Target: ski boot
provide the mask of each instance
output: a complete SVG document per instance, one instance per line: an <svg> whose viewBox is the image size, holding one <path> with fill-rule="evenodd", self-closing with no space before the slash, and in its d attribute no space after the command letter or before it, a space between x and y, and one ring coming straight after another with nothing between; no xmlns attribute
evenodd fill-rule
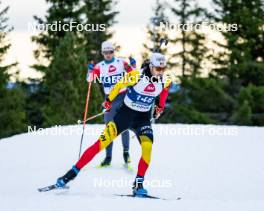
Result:
<svg viewBox="0 0 264 211"><path fill-rule="evenodd" d="M128 151L124 151L123 154L123 156L125 164L127 164L131 163L131 161L130 156Z"/></svg>
<svg viewBox="0 0 264 211"><path fill-rule="evenodd" d="M64 188L68 182L72 180L76 177L80 170L75 166L73 166L72 169L71 169L63 176L57 179L56 186L56 187L60 188Z"/></svg>
<svg viewBox="0 0 264 211"><path fill-rule="evenodd" d="M100 167L109 167L111 164L111 159L113 158L106 156L108 157L104 157L106 158L101 162Z"/></svg>
<svg viewBox="0 0 264 211"><path fill-rule="evenodd" d="M137 197L143 197L147 195L148 194L146 188L145 190L143 186L144 178L145 177L137 176L134 183L133 182L133 186L132 191L133 189L133 195Z"/></svg>

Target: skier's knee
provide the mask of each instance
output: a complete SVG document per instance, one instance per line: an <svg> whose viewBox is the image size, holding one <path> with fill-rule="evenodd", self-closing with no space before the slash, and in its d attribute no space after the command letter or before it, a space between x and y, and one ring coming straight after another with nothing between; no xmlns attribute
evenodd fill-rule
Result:
<svg viewBox="0 0 264 211"><path fill-rule="evenodd" d="M117 136L117 131L116 124L113 122L109 122L106 126L106 127L103 132L100 136L99 141L100 139L100 150L101 150L107 147Z"/></svg>
<svg viewBox="0 0 264 211"><path fill-rule="evenodd" d="M153 131L150 125L145 125L147 126L143 126L138 129L137 129L136 133L140 136L145 136L153 142Z"/></svg>
<svg viewBox="0 0 264 211"><path fill-rule="evenodd" d="M152 141L148 136L142 135L141 137L140 135L140 139L142 150L142 157L147 164L149 164L151 159L152 145Z"/></svg>

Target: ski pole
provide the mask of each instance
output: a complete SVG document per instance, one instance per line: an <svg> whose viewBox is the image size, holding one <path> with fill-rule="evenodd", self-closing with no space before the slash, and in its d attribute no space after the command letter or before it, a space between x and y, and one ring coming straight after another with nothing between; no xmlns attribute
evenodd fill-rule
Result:
<svg viewBox="0 0 264 211"><path fill-rule="evenodd" d="M95 115L88 118L84 121L78 120L77 123L80 124L85 122L86 124L86 122L96 118L102 115L106 112L105 108L103 111Z"/></svg>
<svg viewBox="0 0 264 211"><path fill-rule="evenodd" d="M87 116L89 106L89 102L91 89L92 82L90 81L88 84L88 88L86 100L85 110L84 114L83 123L83 129L81 138L79 152L78 159L80 158L82 147L82 145L84 134Z"/></svg>

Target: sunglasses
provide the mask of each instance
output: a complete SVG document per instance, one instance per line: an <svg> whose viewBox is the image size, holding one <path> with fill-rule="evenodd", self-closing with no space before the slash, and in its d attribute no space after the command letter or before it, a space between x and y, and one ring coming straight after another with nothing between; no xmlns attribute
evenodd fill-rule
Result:
<svg viewBox="0 0 264 211"><path fill-rule="evenodd" d="M115 52L113 51L103 51L102 54L106 55L113 54Z"/></svg>
<svg viewBox="0 0 264 211"><path fill-rule="evenodd" d="M155 67L154 70L158 72L164 72L165 71L165 67Z"/></svg>

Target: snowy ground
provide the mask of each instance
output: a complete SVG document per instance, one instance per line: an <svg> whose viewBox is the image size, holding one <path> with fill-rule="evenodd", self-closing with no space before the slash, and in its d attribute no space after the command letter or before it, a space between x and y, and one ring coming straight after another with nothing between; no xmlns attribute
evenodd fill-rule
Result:
<svg viewBox="0 0 264 211"><path fill-rule="evenodd" d="M70 190L39 193L36 188L54 183L57 177L65 173L74 163L77 159L80 138L80 134L62 135L54 135L54 129L43 130L48 134L24 134L0 140L0 211L40 211L57 210L70 211L79 210L102 211L106 210L113 211L121 210L130 211L150 210L211 211L264 211L264 128L250 127L236 127L189 125L174 124L176 125L155 125L155 137L152 162L146 178L148 182L148 190L150 194L170 199L166 201L134 198L121 198L113 194L126 194L131 192L130 184L125 184L134 179L135 172L131 174L122 169L122 158L121 143L119 139L115 142L114 148L113 167L106 169L96 169L95 166L103 159L104 153L96 157L79 175L77 179L70 184ZM89 125L84 142L85 147L94 142L102 129L102 125ZM131 139L131 150L132 164L135 171L140 154L140 147L135 139ZM66 132L80 130L81 126L68 126L63 128ZM181 196L182 200L172 200Z"/></svg>

